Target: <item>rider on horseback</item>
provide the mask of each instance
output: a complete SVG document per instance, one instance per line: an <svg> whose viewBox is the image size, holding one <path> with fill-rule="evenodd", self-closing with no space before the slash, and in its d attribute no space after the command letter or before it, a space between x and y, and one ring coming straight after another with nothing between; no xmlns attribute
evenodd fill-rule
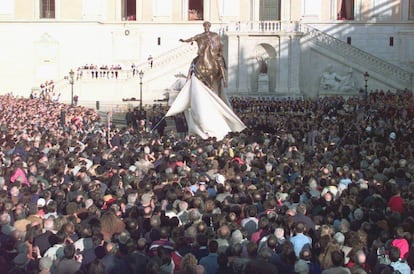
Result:
<svg viewBox="0 0 414 274"><path fill-rule="evenodd" d="M219 81L223 80L224 84L224 87L227 87L227 79L226 66L223 55L223 46L220 37L217 33L210 31L211 23L207 21L203 23L204 28L204 32L195 36L185 40L181 39L178 41L185 42L192 42L196 41L198 46L198 55L192 62L190 70L190 74L196 72L197 68L197 62L201 59L207 59L205 57L211 56L210 59L205 60L200 72L195 75L206 84L211 89L216 92L222 92L216 89L211 85L213 84L211 80L209 82L206 78L213 78L214 81ZM206 72L213 69L210 75L205 75ZM217 72L219 79L214 79L216 78L215 73ZM219 71L213 71L216 66Z"/></svg>

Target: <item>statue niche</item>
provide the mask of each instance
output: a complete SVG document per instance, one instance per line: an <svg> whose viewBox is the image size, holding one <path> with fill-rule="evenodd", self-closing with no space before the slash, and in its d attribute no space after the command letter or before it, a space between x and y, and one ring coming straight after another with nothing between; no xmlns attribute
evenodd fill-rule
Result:
<svg viewBox="0 0 414 274"><path fill-rule="evenodd" d="M262 56L257 56L256 59L258 62L259 67L258 78L257 86L258 88L258 92L269 92L269 82L268 67L266 59Z"/></svg>

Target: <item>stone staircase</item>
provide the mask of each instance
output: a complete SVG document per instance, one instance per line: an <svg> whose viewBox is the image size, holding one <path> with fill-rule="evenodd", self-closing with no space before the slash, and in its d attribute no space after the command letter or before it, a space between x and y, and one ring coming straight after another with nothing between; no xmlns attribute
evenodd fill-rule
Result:
<svg viewBox="0 0 414 274"><path fill-rule="evenodd" d="M404 88L413 86L413 73L401 67L386 61L360 49L348 44L309 25L305 24L300 24L300 30L306 35L302 38L302 42L312 44L312 48L323 54L328 54L341 63L347 66L357 70L367 71L372 78L387 85L392 89L396 90L398 89L403 90Z"/></svg>
<svg viewBox="0 0 414 274"><path fill-rule="evenodd" d="M73 94L79 95L79 104L88 107L97 109L99 103L99 109L105 111L124 112L130 107L138 106L140 97L140 80L138 74L139 71L144 72L142 83L142 105L150 105L161 102L164 103L169 96L170 92L173 94L177 93L170 90L172 85L181 77L186 74L192 59L196 56L197 46L185 43L181 46L158 56L154 56L152 68L145 62L135 65L135 74L131 68L123 69L119 71L118 78L114 78L112 75L103 77L93 78L90 70L84 70L81 77L76 80L73 87ZM55 86L61 93L61 101L67 103L71 101L72 88L67 79L62 79L56 82ZM137 99L132 102L131 98Z"/></svg>
<svg viewBox="0 0 414 274"><path fill-rule="evenodd" d="M282 24L272 21L250 22L231 24L221 28L219 32L223 35L227 32L242 31L249 32L254 31L275 33L287 31L300 32L304 34L301 43L343 65L354 69L360 72L369 72L371 79L383 83L393 89L403 89L407 87L413 87L413 73L403 68L382 59L333 37L307 24ZM79 96L79 104L96 109L99 103L99 110L125 113L128 108L138 106L140 102L140 80L137 73L134 74L130 68L124 68L119 73L118 80L110 77L94 79L85 71L82 77L75 81L73 88L75 94ZM186 74L192 59L196 56L197 48L195 44L184 43L180 46L153 58L153 64L151 68L146 61L136 65L136 72L143 71L144 75L142 82L142 105L150 105L160 101L164 103L166 98L172 94L170 87L177 79L176 74ZM71 87L67 79L63 79L56 82L56 87L62 92L61 101L70 103L71 93ZM123 100L132 97L138 99L134 101Z"/></svg>

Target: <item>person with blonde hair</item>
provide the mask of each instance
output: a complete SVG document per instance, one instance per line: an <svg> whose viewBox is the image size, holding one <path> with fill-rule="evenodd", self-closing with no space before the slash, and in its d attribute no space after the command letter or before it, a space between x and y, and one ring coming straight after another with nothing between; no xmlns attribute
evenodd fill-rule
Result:
<svg viewBox="0 0 414 274"><path fill-rule="evenodd" d="M122 233L125 229L125 223L118 217L113 213L109 211L102 215L101 220L101 232L104 236L104 240L107 241L111 238L113 234Z"/></svg>
<svg viewBox="0 0 414 274"><path fill-rule="evenodd" d="M193 254L189 253L187 253L187 254L183 256L181 261L180 264L180 270L176 273L179 274L193 274L200 273L200 265L198 265L198 263L197 259Z"/></svg>

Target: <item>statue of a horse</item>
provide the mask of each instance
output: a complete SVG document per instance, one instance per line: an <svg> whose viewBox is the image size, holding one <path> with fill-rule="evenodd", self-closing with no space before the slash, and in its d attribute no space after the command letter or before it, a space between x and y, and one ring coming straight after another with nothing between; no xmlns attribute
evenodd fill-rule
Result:
<svg viewBox="0 0 414 274"><path fill-rule="evenodd" d="M221 54L222 53L216 49L219 49L220 45L214 45L214 39L209 42L211 43L206 43L202 46L199 45L199 55L195 58L193 60L191 65L192 71L195 75L201 81L221 98L225 102L227 102L227 98L224 94L223 88L226 84L226 65L224 59Z"/></svg>

